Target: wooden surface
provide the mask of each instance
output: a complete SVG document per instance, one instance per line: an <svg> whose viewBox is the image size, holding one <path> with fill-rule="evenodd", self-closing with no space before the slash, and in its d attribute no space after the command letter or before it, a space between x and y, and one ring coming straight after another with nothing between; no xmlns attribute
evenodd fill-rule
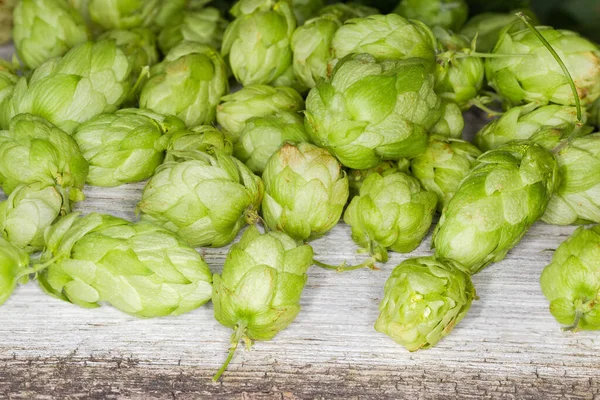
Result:
<svg viewBox="0 0 600 400"><path fill-rule="evenodd" d="M373 329L384 283L392 269L409 255L393 254L380 271L362 270L343 274L312 268L302 301L303 309L294 323L270 342L257 342L251 351L239 351L221 382L214 384L209 379L225 358L231 332L214 321L210 304L178 318L136 319L109 307L87 310L44 295L34 282L20 287L0 310L0 398L15 399L45 398L224 399L584 399L600 399L600 344L594 332L564 333L548 311L548 305L539 288L539 274L552 256L551 251L573 231L574 227L554 227L537 223L507 258L473 277L479 297L465 318L452 333L433 349L411 353ZM78 206L79 210L105 212L133 220L142 183L111 189L86 188L87 199ZM340 224L326 237L312 243L319 259L332 263L359 262L347 225ZM220 270L228 248L200 250L215 273ZM410 256L429 255L430 236Z"/></svg>

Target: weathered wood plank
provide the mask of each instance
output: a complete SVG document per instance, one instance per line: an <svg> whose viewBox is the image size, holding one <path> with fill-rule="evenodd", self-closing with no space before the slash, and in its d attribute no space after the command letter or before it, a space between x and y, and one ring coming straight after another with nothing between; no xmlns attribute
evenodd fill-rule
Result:
<svg viewBox="0 0 600 400"><path fill-rule="evenodd" d="M539 288L539 274L551 257L551 251L575 229L536 224L521 243L503 260L473 277L480 298L454 332L433 349L410 353L373 329L385 281L393 267L409 255L392 254L389 262L379 271L364 270L341 274L314 268L309 271L309 281L302 300L303 310L293 324L270 342L256 343L251 352L239 351L221 383L213 384L209 378L225 358L230 332L214 321L210 304L180 317L143 320L131 317L109 307L88 310L48 297L33 283L20 287L0 310L0 398L20 399L39 398L208 398L298 399L311 398L342 399L428 398L437 399L600 399L600 344L594 332L564 333L547 310L547 303ZM86 188L87 199L77 207L84 212L107 212L133 221L143 183L111 189ZM346 225L340 223L328 236L312 243L319 258L330 263L360 262ZM214 272L220 271L227 249L200 249ZM430 237L411 256L429 254Z"/></svg>

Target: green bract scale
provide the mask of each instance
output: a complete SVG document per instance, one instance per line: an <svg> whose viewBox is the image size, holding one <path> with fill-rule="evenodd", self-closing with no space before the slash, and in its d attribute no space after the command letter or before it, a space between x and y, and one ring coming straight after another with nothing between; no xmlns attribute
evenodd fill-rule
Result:
<svg viewBox="0 0 600 400"><path fill-rule="evenodd" d="M27 114L20 114L11 120L10 129L5 131L0 131L0 185L7 195L17 188L21 184L41 183L51 186L56 186L72 200L82 200L83 196L82 191L88 172L88 165L74 139L42 118Z"/></svg>
<svg viewBox="0 0 600 400"><path fill-rule="evenodd" d="M428 71L432 71L435 63L436 40L432 32L424 23L414 20L408 20L396 14L385 15L377 14L361 18L350 19L336 31L331 45L333 52L333 64L347 55L354 53L369 53L379 61L391 59L421 58Z"/></svg>
<svg viewBox="0 0 600 400"><path fill-rule="evenodd" d="M384 176L393 173L400 171L401 172L408 172L408 167L410 163L407 159L403 159L399 162L393 161L385 161L373 168L361 170L353 169L348 169L347 173L349 182L350 200L355 196L359 195L360 189L366 178L373 173L378 173Z"/></svg>
<svg viewBox="0 0 600 400"><path fill-rule="evenodd" d="M516 107L510 109L499 118L491 122L479 131L475 136L474 143L483 151L494 149L511 141L528 139L537 133L547 128L555 128L563 130L570 130L574 129L577 123L577 112L575 107L552 105L543 106L532 110L532 105Z"/></svg>
<svg viewBox="0 0 600 400"><path fill-rule="evenodd" d="M574 330L600 330L600 263L600 226L595 226L588 229L581 227L577 229L573 235L559 245L553 256L551 263L544 268L540 280L542 290L545 296L550 302L550 312L560 324L568 325L563 329Z"/></svg>
<svg viewBox="0 0 600 400"><path fill-rule="evenodd" d="M419 20L432 27L438 26L456 31L460 29L467 19L469 11L468 6L465 0L401 0L394 12L406 18L411 19Z"/></svg>
<svg viewBox="0 0 600 400"><path fill-rule="evenodd" d="M551 199L545 214L542 219L548 223L560 225L568 225L578 223L600 223L600 132L573 139L555 154L559 165L561 181L554 195Z"/></svg>
<svg viewBox="0 0 600 400"><path fill-rule="evenodd" d="M245 339L249 344L251 340L270 340L279 332L287 327L296 317L300 310L300 298L307 279L307 270L312 265L313 251L309 245L298 246L294 240L281 232L270 232L262 235L254 225L246 230L238 243L234 244L228 254L221 275L214 274L213 296L214 314L217 321L223 325L235 330L232 336L230 353L225 364L213 379L218 379L231 360L240 340Z"/></svg>
<svg viewBox="0 0 600 400"><path fill-rule="evenodd" d="M314 17L319 14L321 10L324 6L324 0L292 0L293 12L297 21L297 24L300 25L304 24L306 20Z"/></svg>
<svg viewBox="0 0 600 400"><path fill-rule="evenodd" d="M314 143L331 151L345 166L356 169L368 169L376 166L383 160L398 159L402 157L413 157L423 152L427 145L427 131L434 126L441 116L441 101L433 90L434 78L428 71L427 67L420 59L402 60L387 60L379 63L370 54L359 54L346 57L338 63L330 80L321 83L311 90L306 101L306 125L309 135Z"/></svg>
<svg viewBox="0 0 600 400"><path fill-rule="evenodd" d="M41 286L50 295L86 308L98 307L105 302L120 310L139 317L156 317L183 314L203 305L210 300L212 294L211 273L207 265L199 254L168 230L146 222L132 223L116 217L94 213L81 217L77 212L62 218L45 232L46 247L42 255L40 264L33 267L39 270L38 279Z"/></svg>
<svg viewBox="0 0 600 400"><path fill-rule="evenodd" d="M478 158L476 167L463 179L455 194L443 210L442 215L434 233L433 242L436 257L453 260L470 273L476 273L490 263L502 260L506 255L523 237L531 225L542 216L558 183L558 167L553 155L538 145L527 141L511 143L485 153Z"/></svg>
<svg viewBox="0 0 600 400"><path fill-rule="evenodd" d="M88 9L89 15L92 21L104 30L117 29L129 29L139 27L152 27L162 5L163 0L88 0Z"/></svg>
<svg viewBox="0 0 600 400"><path fill-rule="evenodd" d="M0 235L0 306L10 297L20 280L25 279L23 275L27 275L29 264L29 257L27 253L12 245Z"/></svg>
<svg viewBox="0 0 600 400"><path fill-rule="evenodd" d="M68 202L54 186L49 186L44 183L34 183L27 185L20 185L11 193L7 200L0 202L0 235L13 245L28 252L33 252L42 250L44 246L44 240L43 236L45 229L53 223L62 212L68 212L70 208Z"/></svg>
<svg viewBox="0 0 600 400"><path fill-rule="evenodd" d="M159 45L162 52L166 54L174 47L183 41L191 41L209 45L216 49L220 48L224 32L228 23L222 16L218 9L211 7L207 7L199 10L186 11L180 14L163 29L159 36Z"/></svg>
<svg viewBox="0 0 600 400"><path fill-rule="evenodd" d="M223 60L215 49L207 45L184 41L169 52L164 60L151 69L151 77L143 87L140 97L140 107L146 108L165 115L174 115L180 118L190 127L212 123L216 116L216 108L221 98L229 89L226 66Z"/></svg>
<svg viewBox="0 0 600 400"><path fill-rule="evenodd" d="M81 125L73 136L90 167L86 182L91 185L108 187L145 180L151 177L156 169L163 161L165 148L160 144L160 138L167 132L185 129L185 123L176 117L165 117L148 110L134 109L124 109L112 114L103 114Z"/></svg>
<svg viewBox="0 0 600 400"><path fill-rule="evenodd" d="M254 173L261 174L270 158L285 142L297 143L309 141L307 135L304 124L304 119L297 113L282 113L252 118L247 121L238 141L234 147L234 155L248 166Z"/></svg>
<svg viewBox="0 0 600 400"><path fill-rule="evenodd" d="M20 0L14 10L14 22L13 37L16 51L20 59L27 68L36 69L49 59L63 55L73 47L90 39L91 35L82 17L63 0Z"/></svg>
<svg viewBox="0 0 600 400"><path fill-rule="evenodd" d="M484 13L473 16L459 32L471 41L477 38L476 45L477 51L487 53L493 50L503 30L508 29L512 32L519 31L527 27L515 14L519 11L524 13L531 20L534 25L538 25L537 18L531 10L525 9L521 10L517 10L507 13Z"/></svg>
<svg viewBox="0 0 600 400"><path fill-rule="evenodd" d="M394 251L407 254L417 248L428 231L431 225L437 202L437 194L431 191L424 190L416 179L402 172L383 174L373 172L367 176L360 188L359 194L352 199L344 214L344 220L352 229L352 239L377 261L387 262L388 258L388 249Z"/></svg>
<svg viewBox="0 0 600 400"><path fill-rule="evenodd" d="M551 53L531 30L526 29L516 32L504 32L493 50L493 54L510 54L510 57L488 58L486 62L486 76L491 86L503 97L515 104L534 102L542 104L553 103L573 106L575 101L569 80ZM600 50L595 44L572 31L558 30L548 27L537 27L538 30L554 49L568 68L577 89L579 97L584 105L590 104L600 97Z"/></svg>
<svg viewBox="0 0 600 400"><path fill-rule="evenodd" d="M270 0L239 0L230 11L236 18L227 28L224 35L222 46L222 53L228 62L236 79L244 85L273 83L292 66L292 52L290 46L291 38L296 26L296 20L291 7L291 1L285 0L280 1Z"/></svg>
<svg viewBox="0 0 600 400"><path fill-rule="evenodd" d="M469 107L469 101L477 96L483 85L485 73L483 61L480 58L472 56L463 56L471 51L469 43L465 37L438 27L433 29L435 35L438 40L438 50L437 61L435 72L436 80L435 91L443 98L454 102L464 109Z"/></svg>
<svg viewBox="0 0 600 400"><path fill-rule="evenodd" d="M110 113L116 111L128 97L131 87L132 66L128 57L112 38L95 42L87 42L72 49L63 58L49 60L36 70L30 78L21 77L15 88L10 104L9 116L25 113L35 114L43 117L63 130L70 134L81 124L102 113ZM1 118L2 128L7 129L8 119Z"/></svg>
<svg viewBox="0 0 600 400"><path fill-rule="evenodd" d="M301 95L295 89L288 87L273 87L265 85L251 85L242 87L239 91L221 97L221 103L217 107L216 117L217 121L234 143L237 141L246 123L246 121L254 117L262 117L282 112L298 112L304 109L304 101Z"/></svg>
<svg viewBox="0 0 600 400"><path fill-rule="evenodd" d="M438 209L440 212L453 196L463 179L471 170L475 165L476 160L482 153L472 144L463 140L432 136L429 140L429 144L426 151L421 155L411 160L411 165L410 169L413 176L418 179L421 184L425 189L435 192L438 196Z"/></svg>
<svg viewBox="0 0 600 400"><path fill-rule="evenodd" d="M208 153L213 153L217 151L227 155L232 155L233 147L231 143L221 131L211 125L201 125L188 130L179 130L162 137L160 145L165 147L167 151L165 161L179 161L179 155L184 155L189 152L200 151Z"/></svg>
<svg viewBox="0 0 600 400"><path fill-rule="evenodd" d="M407 259L395 268L385 285L384 296L379 306L380 314L375 325L376 330L387 335L410 351L429 348L435 345L439 340L448 335L467 313L476 294L469 275L459 270L450 262L436 259L432 256Z"/></svg>
<svg viewBox="0 0 600 400"><path fill-rule="evenodd" d="M338 223L349 195L348 180L338 161L326 150L307 143L300 143L296 145L286 143L270 159L263 174L265 193L262 205L263 216L270 229L282 231L298 241L308 241L324 235Z"/></svg>
<svg viewBox="0 0 600 400"><path fill-rule="evenodd" d="M261 179L253 174L245 165L233 157L217 152L214 156L198 151L191 152L172 153L180 162L167 162L160 166L145 187L138 208L142 213L142 219L165 227L178 234L194 247L221 247L230 243L245 224L256 222L258 210L263 194L263 185Z"/></svg>

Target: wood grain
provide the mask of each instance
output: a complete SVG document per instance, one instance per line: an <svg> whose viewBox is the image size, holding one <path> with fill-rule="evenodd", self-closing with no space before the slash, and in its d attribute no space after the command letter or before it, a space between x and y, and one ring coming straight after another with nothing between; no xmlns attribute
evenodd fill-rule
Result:
<svg viewBox="0 0 600 400"><path fill-rule="evenodd" d="M303 310L293 324L270 342L257 342L251 351L239 351L221 383L213 384L210 378L225 358L231 332L214 321L210 304L178 318L137 319L109 307L88 310L48 297L33 283L20 287L0 310L0 398L15 399L45 398L222 399L600 399L600 344L594 332L564 333L548 311L548 305L539 288L539 274L552 256L551 251L573 231L575 227L558 227L536 224L507 258L473 277L479 297L466 317L453 332L433 349L410 353L373 329L385 281L394 266L409 256L394 253L380 271L363 270L341 273L312 268L302 301ZM112 189L86 188L87 199L77 206L81 212L105 212L133 220L143 184L134 184ZM340 223L328 236L312 243L318 258L329 263L360 262L346 225ZM216 249L199 249L215 273L220 270L228 248ZM430 254L429 236L411 256Z"/></svg>

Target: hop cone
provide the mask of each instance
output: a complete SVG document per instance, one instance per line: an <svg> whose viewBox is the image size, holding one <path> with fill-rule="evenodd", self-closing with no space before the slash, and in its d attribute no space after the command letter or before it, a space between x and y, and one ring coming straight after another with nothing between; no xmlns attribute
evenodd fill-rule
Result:
<svg viewBox="0 0 600 400"><path fill-rule="evenodd" d="M92 21L104 30L119 29L128 29L140 27L152 27L157 17L163 2L162 0L88 0L88 9L89 15Z"/></svg>
<svg viewBox="0 0 600 400"><path fill-rule="evenodd" d="M387 249L397 252L408 253L412 251L420 244L430 227L437 202L437 195L433 192L422 189L418 181L414 178L402 172L383 174L375 172L368 175L360 188L359 195L354 197L344 214L344 220L352 229L352 239L360 246L371 254L375 260L386 262L388 258Z"/></svg>
<svg viewBox="0 0 600 400"><path fill-rule="evenodd" d="M129 59L132 69L132 83L136 82L145 67L151 67L159 61L159 57L156 45L156 39L155 35L150 29L144 28L134 28L130 30L112 30L105 33L99 37L100 40L105 39L113 39Z"/></svg>
<svg viewBox="0 0 600 400"><path fill-rule="evenodd" d="M238 159L246 164L251 171L258 174L262 174L271 156L286 142L299 143L308 141L303 118L296 113L283 112L263 117L257 117L249 119L246 123L234 148L234 154Z"/></svg>
<svg viewBox="0 0 600 400"><path fill-rule="evenodd" d="M442 100L440 108L441 116L437 122L429 131L430 135L436 135L458 139L462 137L465 124L461 109L454 101Z"/></svg>
<svg viewBox="0 0 600 400"><path fill-rule="evenodd" d="M453 139L433 136L429 140L429 144L427 150L421 155L411 160L411 165L410 169L413 176L418 179L421 184L426 190L434 192L438 195L438 210L441 211L444 206L450 201L462 181L468 174L475 165L475 161L482 153L470 143L459 139Z"/></svg>
<svg viewBox="0 0 600 400"><path fill-rule="evenodd" d="M576 330L600 330L600 305L597 300L600 292L600 273L598 260L600 259L600 229L598 225L588 229L581 227L577 229L573 235L559 245L553 256L551 263L544 268L540 280L542 291L550 303L550 312L560 324L568 325L565 329Z"/></svg>
<svg viewBox="0 0 600 400"><path fill-rule="evenodd" d="M411 164L407 159L403 159L398 162L394 161L385 161L373 168L361 170L355 169L349 169L347 172L349 182L350 200L354 197L359 195L360 189L368 176L373 173L377 173L383 176L397 172L408 172L408 168Z"/></svg>
<svg viewBox="0 0 600 400"><path fill-rule="evenodd" d="M439 223L434 233L433 242L436 257L453 260L461 265L468 273L476 273L490 263L502 260L506 255L523 237L531 225L543 215L558 182L558 167L555 158L540 146L526 141L511 143L485 153L478 158L477 165L462 181L455 194L443 210Z"/></svg>
<svg viewBox="0 0 600 400"><path fill-rule="evenodd" d="M38 68L47 60L63 55L73 47L90 39L91 35L82 17L64 0L20 0L14 10L14 26L13 33L15 46L18 56L26 67L32 69Z"/></svg>
<svg viewBox="0 0 600 400"><path fill-rule="evenodd" d="M227 60L236 79L244 86L255 84L266 84L273 83L292 66L292 52L290 46L291 37L296 27L296 20L289 1L261 0L241 0L232 8L231 12L236 18L227 28L224 35L222 47L222 55Z"/></svg>
<svg viewBox="0 0 600 400"><path fill-rule="evenodd" d="M438 26L456 31L460 29L467 19L469 11L468 6L465 0L401 0L394 12L408 19L413 19L421 21L431 27Z"/></svg>
<svg viewBox="0 0 600 400"><path fill-rule="evenodd" d="M162 226L178 234L194 247L221 247L231 242L247 222L255 223L258 208L262 199L263 191L263 182L242 163L233 157L216 152L215 156L197 152L174 154L179 156L180 162L168 162L159 167L144 189L138 208L142 213L142 219Z"/></svg>
<svg viewBox="0 0 600 400"><path fill-rule="evenodd" d="M213 153L217 151L227 155L231 155L233 151L232 144L221 131L211 125L201 125L188 130L179 130L162 137L159 145L165 147L167 151L165 161L181 161L179 155L184 155L190 152L199 151L209 153Z"/></svg>
<svg viewBox="0 0 600 400"><path fill-rule="evenodd" d="M9 194L21 184L29 184L38 182L50 186L56 185L62 192L70 191L69 196L70 200L81 200L83 196L81 192L88 173L88 164L81 154L76 142L71 137L42 118L27 114L21 114L12 119L9 130L0 132L0 185L6 194Z"/></svg>
<svg viewBox="0 0 600 400"><path fill-rule="evenodd" d="M189 41L196 42L208 45L216 49L220 49L224 32L228 23L221 15L218 9L211 7L207 7L199 10L187 11L182 14L162 30L159 36L159 45L162 52L166 54L174 47L184 41Z"/></svg>
<svg viewBox="0 0 600 400"><path fill-rule="evenodd" d="M163 161L165 148L160 145L160 139L166 132L185 128L184 122L175 117L166 117L146 110L134 109L124 109L112 114L103 114L81 125L73 136L90 167L86 182L91 185L108 187L145 180L151 177L156 169Z"/></svg>
<svg viewBox="0 0 600 400"><path fill-rule="evenodd" d="M44 183L33 183L28 185L20 185L11 193L7 200L0 202L0 235L13 245L28 252L41 251L44 247L44 240L43 236L45 229L51 225L58 218L61 212L69 212L68 198L65 200L57 189Z"/></svg>
<svg viewBox="0 0 600 400"><path fill-rule="evenodd" d="M46 247L40 260L47 267L39 275L39 281L44 290L54 297L88 308L98 307L103 303L108 303L120 310L139 317L154 317L183 314L204 304L211 299L211 272L201 256L193 249L184 244L182 240L167 230L145 222L132 223L112 216L93 213L82 217L75 213L62 218L45 233Z"/></svg>
<svg viewBox="0 0 600 400"><path fill-rule="evenodd" d="M273 87L265 85L251 85L242 87L239 91L221 97L221 103L217 107L216 117L217 121L232 140L236 143L247 121L254 117L263 117L283 112L297 112L304 109L304 101L301 95L295 90L289 87Z"/></svg>
<svg viewBox="0 0 600 400"><path fill-rule="evenodd" d="M213 379L218 379L231 359L240 340L270 340L279 332L287 327L296 317L300 310L300 298L307 279L306 272L312 264L313 251L309 245L298 246L294 240L280 232L260 233L255 226L251 226L244 233L239 243L234 244L229 252L221 275L214 274L213 296L214 314L216 320L223 325L236 330L232 336L230 354L225 364Z"/></svg>
<svg viewBox="0 0 600 400"><path fill-rule="evenodd" d="M554 128L564 130L573 130L578 122L576 108L572 107L556 105L551 105L543 106L533 110L531 104L526 106L516 107L510 109L499 118L491 122L479 131L475 136L474 143L483 151L494 149L511 141L528 139L543 130L549 128Z"/></svg>
<svg viewBox="0 0 600 400"><path fill-rule="evenodd" d="M523 30L514 33L506 32L501 36L493 51L497 54L515 54L515 57L487 58L486 63L486 76L491 86L502 96L516 105L524 103L535 102L542 104L554 103L564 105L574 105L575 100L568 79L552 55L531 30ZM582 104L590 104L600 97L600 49L593 43L573 32L564 30L555 30L549 27L538 27L539 31L555 50L567 67L575 83Z"/></svg>
<svg viewBox="0 0 600 400"><path fill-rule="evenodd" d="M262 205L263 215L267 224L271 229L281 231L298 241L305 241L314 239L323 235L333 228L339 221L344 207L348 199L348 180L339 163L328 151L307 143L300 143L296 145L286 143L270 159L263 174L265 189L265 194Z"/></svg>
<svg viewBox="0 0 600 400"><path fill-rule="evenodd" d="M414 20L408 20L396 14L385 15L378 14L360 18L350 19L336 31L331 45L334 57L333 64L347 55L354 53L369 53L379 61L390 59L405 59L414 57L424 59L423 64L427 66L427 70L433 70L435 62L436 39L431 31L424 23Z"/></svg>
<svg viewBox="0 0 600 400"><path fill-rule="evenodd" d="M410 351L429 348L435 345L439 340L448 335L467 313L475 296L475 289L468 274L461 271L450 262L439 260L433 257L420 257L406 260L395 268L385 285L384 296L379 306L380 314L375 325L376 330L387 335Z"/></svg>
<svg viewBox="0 0 600 400"><path fill-rule="evenodd" d="M8 113L8 117L1 120L2 128L6 129L11 117L18 114L27 113L41 116L70 134L81 124L102 113L111 113L117 110L127 98L131 87L131 79L132 66L128 58L114 40L103 40L96 42L89 42L82 44L71 50L61 59L51 59L35 71L29 80L22 77L16 85Z"/></svg>
<svg viewBox="0 0 600 400"><path fill-rule="evenodd" d="M427 72L427 67L419 59L376 62L374 57L367 54L360 54L347 57L337 64L330 81L323 82L311 90L306 101L306 124L308 133L314 143L331 151L345 166L356 169L368 169L376 166L382 161L415 156L423 152L427 145L427 132L439 120L441 102L433 90L434 80L433 75Z"/></svg>
<svg viewBox="0 0 600 400"><path fill-rule="evenodd" d="M140 107L147 108L164 115L174 115L180 118L190 127L212 123L215 119L217 106L221 97L229 90L226 68L224 62L215 49L209 46L193 42L183 42L171 50L164 60L151 69L151 76L148 82L143 87L140 98Z"/></svg>
<svg viewBox="0 0 600 400"><path fill-rule="evenodd" d="M2 305L10 296L16 287L22 275L27 273L27 270L29 266L29 258L28 254L12 245L0 235L0 305Z"/></svg>
<svg viewBox="0 0 600 400"><path fill-rule="evenodd" d="M483 61L479 58L475 57L463 57L462 55L470 53L470 45L465 37L451 32L441 28L434 28L433 31L438 41L438 51L437 62L435 71L436 81L435 90L442 98L454 102L464 109L469 107L469 101L477 96L483 85L484 77L485 73Z"/></svg>

